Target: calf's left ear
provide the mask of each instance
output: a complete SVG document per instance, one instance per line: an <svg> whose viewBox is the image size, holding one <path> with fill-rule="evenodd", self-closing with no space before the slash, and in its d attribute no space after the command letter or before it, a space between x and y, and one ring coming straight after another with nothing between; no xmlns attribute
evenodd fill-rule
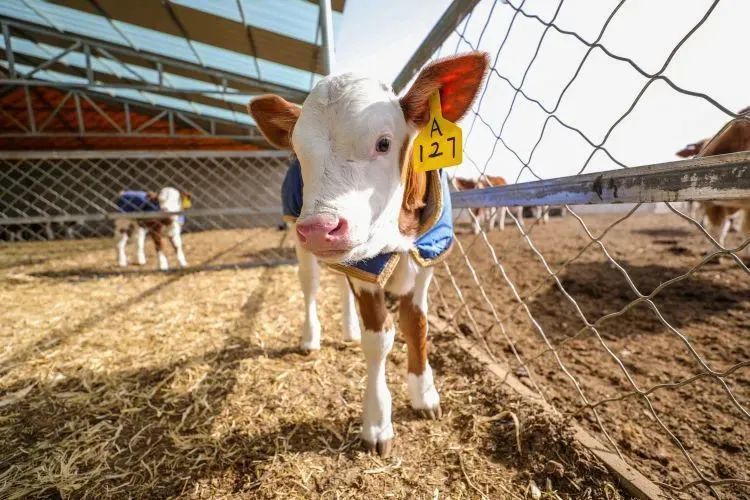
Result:
<svg viewBox="0 0 750 500"><path fill-rule="evenodd" d="M441 59L426 66L419 74L410 89L400 100L401 107L407 120L418 127L425 125L429 119L429 97L436 91L440 92L441 105L443 117L452 122L460 120L469 109L482 85L489 66L489 57L487 53L481 52L474 52L466 54Z"/></svg>
<svg viewBox="0 0 750 500"><path fill-rule="evenodd" d="M253 118L264 137L274 146L280 149L291 149L291 137L292 131L300 114L300 107L295 105L276 95L264 95L251 100L248 105L248 111Z"/></svg>

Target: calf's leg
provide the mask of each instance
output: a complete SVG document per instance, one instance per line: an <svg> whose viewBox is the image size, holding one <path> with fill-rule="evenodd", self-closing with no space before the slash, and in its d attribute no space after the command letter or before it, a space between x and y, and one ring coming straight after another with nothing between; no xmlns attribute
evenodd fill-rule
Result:
<svg viewBox="0 0 750 500"><path fill-rule="evenodd" d="M427 316L428 304L427 293L433 273L432 268L423 268L418 271L413 292L400 297L399 314L400 327L405 337L408 350L408 362L407 385L411 406L427 418L436 419L441 417L440 398L434 384L432 371L428 359L428 327Z"/></svg>
<svg viewBox="0 0 750 500"><path fill-rule="evenodd" d="M122 267L127 267L128 263L126 252L127 243L129 238L127 229L119 229L119 238L117 242L118 265Z"/></svg>
<svg viewBox="0 0 750 500"><path fill-rule="evenodd" d="M342 323L343 339L348 342L360 342L361 338L361 331L359 321L356 310L355 298L348 280L345 276L339 276L338 280L341 293L342 307Z"/></svg>
<svg viewBox="0 0 750 500"><path fill-rule="evenodd" d="M158 262L158 266L160 270L165 271L169 269L168 261L165 254L163 250L163 244L161 232L161 226L155 223L148 228L148 232L152 239L156 250Z"/></svg>
<svg viewBox="0 0 750 500"><path fill-rule="evenodd" d="M145 253L145 249L146 229L139 225L136 230L136 239L137 249L136 260L139 265L145 265L146 261Z"/></svg>
<svg viewBox="0 0 750 500"><path fill-rule="evenodd" d="M394 328L392 319L386 307L384 291L380 286L353 281L363 327L362 336L362 348L366 362L367 375L363 406L362 427L361 438L369 450L385 457L391 454L394 432L391 420L392 399L386 381L386 360L394 341Z"/></svg>
<svg viewBox="0 0 750 500"><path fill-rule="evenodd" d="M176 254L176 258L180 267L187 267L188 263L187 262L184 254L183 245L181 237L181 228L179 222L173 220L170 230L170 241L174 249Z"/></svg>
<svg viewBox="0 0 750 500"><path fill-rule="evenodd" d="M298 274L304 298L305 306L305 319L300 344L300 348L305 351L320 350L321 334L321 329L317 313L316 296L319 284L320 270L317 258L311 253L305 250L298 245L294 245L299 264L298 270Z"/></svg>

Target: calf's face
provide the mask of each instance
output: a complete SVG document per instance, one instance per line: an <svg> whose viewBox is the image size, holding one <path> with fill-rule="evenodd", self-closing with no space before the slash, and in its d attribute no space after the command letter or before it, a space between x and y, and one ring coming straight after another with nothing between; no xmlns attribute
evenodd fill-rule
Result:
<svg viewBox="0 0 750 500"><path fill-rule="evenodd" d="M180 193L177 189L170 187L165 187L159 191L158 196L159 207L161 211L170 212L177 212L182 210L182 198Z"/></svg>
<svg viewBox="0 0 750 500"><path fill-rule="evenodd" d="M401 234L399 218L403 210L420 206L404 201L414 189L405 189L414 175L409 164L411 140L429 118L428 101L433 92L440 91L443 116L452 121L458 121L470 106L480 86L487 68L487 56L481 52L440 60L428 66L421 72L408 92L400 100L389 86L375 80L351 74L325 77L313 88L301 108L273 95L256 98L250 102L249 109L263 135L276 147L293 149L300 162L303 181L303 207L297 222L297 234L301 245L328 263L354 261L372 257L384 251L406 250L410 243L409 235Z"/></svg>

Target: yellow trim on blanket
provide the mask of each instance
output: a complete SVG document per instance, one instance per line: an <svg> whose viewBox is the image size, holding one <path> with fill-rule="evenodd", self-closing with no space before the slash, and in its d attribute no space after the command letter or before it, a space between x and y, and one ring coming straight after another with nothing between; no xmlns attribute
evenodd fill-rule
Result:
<svg viewBox="0 0 750 500"><path fill-rule="evenodd" d="M282 217L284 221L288 222L289 223L296 223L297 219L298 218L290 215L283 215Z"/></svg>
<svg viewBox="0 0 750 500"><path fill-rule="evenodd" d="M400 256L398 253L394 253L389 260L379 275L364 271L358 268L341 264L328 264L328 267L333 271L342 273L352 278L358 279L369 283L373 283L378 285L384 287L394 270L399 260Z"/></svg>
<svg viewBox="0 0 750 500"><path fill-rule="evenodd" d="M410 249L410 252L415 261L422 267L430 267L440 263L444 261L452 251L454 247L454 240L452 240L449 246L439 255L433 259L424 259L419 253L418 249L415 247Z"/></svg>

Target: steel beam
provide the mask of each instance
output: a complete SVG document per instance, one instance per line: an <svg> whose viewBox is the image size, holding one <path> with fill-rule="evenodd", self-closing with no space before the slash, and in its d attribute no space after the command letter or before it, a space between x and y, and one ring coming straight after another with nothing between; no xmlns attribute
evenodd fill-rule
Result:
<svg viewBox="0 0 750 500"><path fill-rule="evenodd" d="M473 9L480 0L454 0L435 25L417 49L395 79L392 85L395 92L398 94L415 75L424 64L425 64L452 32Z"/></svg>
<svg viewBox="0 0 750 500"><path fill-rule="evenodd" d="M331 0L319 0L320 10L319 20L322 37L322 70L325 75L330 75L333 71L335 60L333 28Z"/></svg>
<svg viewBox="0 0 750 500"><path fill-rule="evenodd" d="M91 49L100 54L107 53L115 56L118 62L125 64L133 64L156 69L158 64L162 64L165 71L180 76L219 85L222 79L227 81L229 86L237 90L258 93L275 93L293 102L302 102L307 95L306 91L245 76L241 74L213 68L209 68L193 63L146 50L137 50L105 41L85 36L58 32L51 28L6 17L0 15L0 21L9 28L13 30L13 35L64 49L77 41L84 45L89 45Z"/></svg>
<svg viewBox="0 0 750 500"><path fill-rule="evenodd" d="M611 171L452 193L453 208L469 208L511 206L603 204L750 199L750 151L615 170Z"/></svg>

